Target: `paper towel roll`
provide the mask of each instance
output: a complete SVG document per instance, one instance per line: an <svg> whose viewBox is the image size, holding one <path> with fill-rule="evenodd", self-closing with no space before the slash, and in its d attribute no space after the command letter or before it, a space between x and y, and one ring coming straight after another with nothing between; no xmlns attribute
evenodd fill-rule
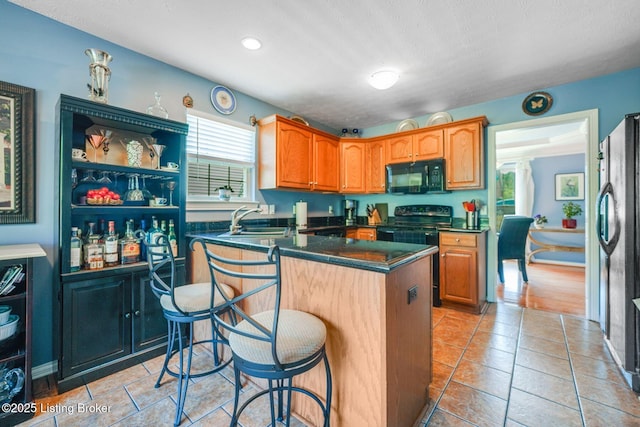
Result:
<svg viewBox="0 0 640 427"><path fill-rule="evenodd" d="M307 228L307 202L302 202L302 201L296 203L296 227L299 228L303 228L301 229Z"/></svg>

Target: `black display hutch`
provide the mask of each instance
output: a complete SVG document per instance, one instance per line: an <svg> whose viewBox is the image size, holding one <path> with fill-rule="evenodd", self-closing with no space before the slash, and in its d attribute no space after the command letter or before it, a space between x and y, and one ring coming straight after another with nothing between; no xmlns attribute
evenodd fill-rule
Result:
<svg viewBox="0 0 640 427"><path fill-rule="evenodd" d="M152 215L159 220L173 220L178 242L178 254L176 261L178 285L184 281L186 248L185 237L186 169L170 170L164 167L169 162L186 165L185 145L188 128L187 124L61 94L57 110L57 137L60 144L59 167L59 228L57 237L59 250L58 276L59 338L58 343L58 390L62 392L118 371L165 352L167 341L167 329L159 302L148 286L148 268L145 262L127 264L95 270L82 269L73 273L70 268L71 228L75 226L86 233L87 223L114 220L119 236L125 231L125 221L133 219L137 230L142 219L146 219L146 228L150 227ZM125 198L131 177L137 177L139 186L145 188L153 195L169 199L168 181L174 181L176 186L172 194L173 206L157 206L146 201L125 202L121 205L88 205L84 199L88 190L106 187ZM112 133L108 152L98 149L96 162L93 149L86 141L85 135L109 129ZM139 140L143 146L143 162L140 167L127 166L126 144L132 140ZM156 139L152 142L166 146L162 154L160 168L156 167L157 156L151 157L149 148L141 140L151 137ZM72 159L73 148L85 150L87 161ZM105 176L113 182L107 183L82 181L90 175L97 179ZM73 170L77 178L72 180Z"/></svg>

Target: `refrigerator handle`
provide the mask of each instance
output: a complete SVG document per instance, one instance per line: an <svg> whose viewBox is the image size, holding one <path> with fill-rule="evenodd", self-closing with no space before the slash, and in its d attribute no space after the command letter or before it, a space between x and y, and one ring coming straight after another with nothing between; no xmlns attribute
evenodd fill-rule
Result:
<svg viewBox="0 0 640 427"><path fill-rule="evenodd" d="M597 208L600 212L601 204L605 196L609 195L610 199L613 204L613 209L609 210L614 212L613 218L614 230L612 237L606 241L605 241L602 235L602 215L600 214L596 215L596 223L597 235L600 246L608 257L612 254L618 242L620 235L620 228L619 219L617 213L617 204L612 185L609 181L601 189L597 199Z"/></svg>

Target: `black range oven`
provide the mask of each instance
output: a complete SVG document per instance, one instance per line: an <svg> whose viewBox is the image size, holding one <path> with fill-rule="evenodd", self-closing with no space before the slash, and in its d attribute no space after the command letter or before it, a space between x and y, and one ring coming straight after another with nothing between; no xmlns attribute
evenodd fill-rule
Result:
<svg viewBox="0 0 640 427"><path fill-rule="evenodd" d="M406 206L397 206L394 211L394 219L392 223L377 228L377 240L432 245L437 247L439 243L438 228L443 227L450 227L452 223L452 209L450 206L434 205L408 205ZM433 306L441 306L441 301L439 295L439 255L433 258L433 275L432 279L433 287Z"/></svg>

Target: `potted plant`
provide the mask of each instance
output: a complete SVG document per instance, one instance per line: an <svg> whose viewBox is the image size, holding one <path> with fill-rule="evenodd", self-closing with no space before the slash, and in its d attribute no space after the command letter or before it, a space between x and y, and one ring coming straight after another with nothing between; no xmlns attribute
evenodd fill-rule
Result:
<svg viewBox="0 0 640 427"><path fill-rule="evenodd" d="M563 204L562 208L565 218L562 219L562 224L563 228L576 228L577 224L577 220L572 217L582 214L582 210L581 206L572 202L568 202Z"/></svg>
<svg viewBox="0 0 640 427"><path fill-rule="evenodd" d="M544 228L544 224L548 222L546 216L540 214L536 214L534 217L534 224L535 228L541 229L539 228Z"/></svg>
<svg viewBox="0 0 640 427"><path fill-rule="evenodd" d="M224 185L220 187L215 188L219 193L219 199L225 201L229 201L232 193L234 192L230 184L230 167L228 167L228 169L227 184Z"/></svg>

